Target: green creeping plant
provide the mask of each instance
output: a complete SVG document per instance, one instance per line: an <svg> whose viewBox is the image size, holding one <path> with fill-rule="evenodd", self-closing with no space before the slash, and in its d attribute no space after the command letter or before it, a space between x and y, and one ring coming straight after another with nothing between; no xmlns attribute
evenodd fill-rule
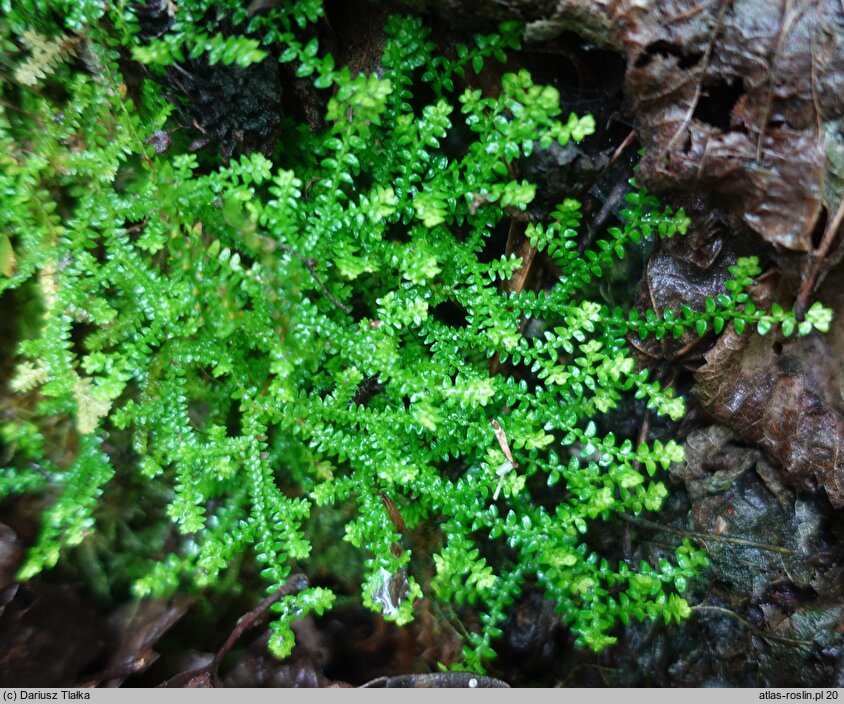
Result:
<svg viewBox="0 0 844 704"><path fill-rule="evenodd" d="M21 2L0 21L4 65L15 67L20 80L3 86L0 106L0 293L16 289L20 341L15 374L3 399L1 496L41 494L49 498L41 532L18 573L21 580L53 567L61 557L87 574L94 588L117 599L129 586L137 597L165 596L180 589L222 594L255 587L248 575L256 565L269 593L282 586L293 570L359 587L363 604L390 620L406 624L420 598L436 601L466 634L463 661L452 666L482 672L510 607L527 587L540 590L568 624L581 646L599 650L615 642L616 625L646 618L678 623L691 613L682 593L707 559L685 542L655 564L599 555L588 544L588 528L619 515L658 511L667 493L656 474L684 456L676 441L634 444L631 439L600 434L595 421L629 395L678 420L684 414L683 400L636 367L625 338L719 332L727 325L788 334L828 329L831 314L818 304L800 322L780 306L756 310L746 293L760 271L754 259L738 260L724 292L703 309L637 313L588 299L583 290L643 238L685 233L689 221L639 188L628 194L623 224L584 253L577 251L580 204L567 199L542 223L529 224L529 242L562 272L547 292L502 287L522 267L518 256L488 256L490 234L513 214L526 209L536 187L510 178L507 165L553 143L585 140L595 129L591 116L561 115L558 92L522 71L503 75L497 97L489 97L458 82L518 45L519 27L505 24L500 32L457 47L454 58L439 55L420 19L394 16L388 23L380 75L351 74L300 29L322 16L321 3L285 2L249 17L240 2L181 1L175 18L155 41L131 4ZM326 129L317 135L288 119L281 122L280 145L224 161L211 154L186 153L175 130L174 147L156 155L156 135L178 124L161 70L215 52L212 66L296 60L299 74L329 92ZM295 619L331 608L336 593L313 586L276 603L270 649L282 658L291 652ZM470 137L457 155L442 146L461 125ZM219 16L250 41L226 40ZM470 630L458 625L459 614L478 614ZM151 64L149 75L142 74L127 56ZM130 90L123 71L137 71Z"/></svg>

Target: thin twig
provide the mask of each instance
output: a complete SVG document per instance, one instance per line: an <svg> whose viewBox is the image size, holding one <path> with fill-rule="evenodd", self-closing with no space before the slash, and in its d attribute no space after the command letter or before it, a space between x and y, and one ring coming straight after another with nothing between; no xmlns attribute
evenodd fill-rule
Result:
<svg viewBox="0 0 844 704"><path fill-rule="evenodd" d="M530 241L525 235L526 226L524 221L512 216L509 228L507 241L505 247L505 256L509 257L515 254L523 260L519 269L515 271L510 279L502 282L503 291L519 294L524 288L538 249L530 245ZM495 376L501 372L500 352L496 351L489 363L489 376ZM520 331L527 322L526 316L521 316Z"/></svg>
<svg viewBox="0 0 844 704"><path fill-rule="evenodd" d="M292 575L279 589L267 597L256 607L239 618L234 628L226 641L209 664L203 667L179 673L159 686L164 687L181 687L201 676L207 675L214 687L220 687L218 672L223 660L238 639L248 630L260 622L269 610L272 605L284 597L299 592L308 587L308 578L302 574Z"/></svg>
<svg viewBox="0 0 844 704"><path fill-rule="evenodd" d="M352 315L352 309L339 301L331 294L315 270L315 265L312 260L303 260L303 263L321 289L323 294L331 303L347 314Z"/></svg>
<svg viewBox="0 0 844 704"><path fill-rule="evenodd" d="M634 140L636 137L636 131L632 129L618 147L617 147L604 170L605 170L614 163Z"/></svg>
<svg viewBox="0 0 844 704"><path fill-rule="evenodd" d="M692 531L688 531L662 525L648 520L625 514L620 514L621 519L630 523L657 530L671 533L695 539L702 542L711 540L735 544L787 555L795 554L793 550L779 546L760 543L745 539Z"/></svg>
<svg viewBox="0 0 844 704"><path fill-rule="evenodd" d="M812 254L812 264L809 272L801 286L795 307L798 319L802 319L808 305L809 299L813 292L823 264L835 240L844 220L844 199L842 199L832 220L827 224L820 245Z"/></svg>
<svg viewBox="0 0 844 704"><path fill-rule="evenodd" d="M667 154L688 126L700 101L703 87L703 79L709 64L711 57L720 34L723 28L725 14L731 3L730 0L722 0L720 6L715 25L711 31L711 40L699 65L701 65L700 80L696 80L695 93L680 126L668 143L663 153Z"/></svg>
<svg viewBox="0 0 844 704"><path fill-rule="evenodd" d="M316 263L313 259L305 257L289 245L275 241L268 237L260 236L261 241L268 243L273 247L278 247L290 254L300 261L309 272L319 286L323 294L331 303L347 314L351 315L352 309L340 302L330 293L324 283L316 272Z"/></svg>
<svg viewBox="0 0 844 704"><path fill-rule="evenodd" d="M736 613L726 608L708 605L696 605L689 608L694 612L711 612L723 614L735 619L744 625L756 635L764 639L776 641L794 645L802 645L811 646L815 642L805 640L786 637L769 633L758 628L748 621Z"/></svg>
<svg viewBox="0 0 844 704"><path fill-rule="evenodd" d="M235 627L224 644L215 656L210 666L215 674L223 660L235 643L245 631L250 629L260 622L272 605L279 601L284 597L307 588L309 580L302 574L297 574L288 579L283 585L272 594L267 597L256 607L239 618Z"/></svg>
<svg viewBox="0 0 844 704"><path fill-rule="evenodd" d="M647 440L649 433L650 418L651 414L650 410L647 410L644 415L637 440L637 447L643 445ZM638 472L642 464L637 459L633 464L633 468Z"/></svg>
<svg viewBox="0 0 844 704"><path fill-rule="evenodd" d="M530 240L525 238L518 247L517 255L522 259L522 265L513 275L510 280L505 282L505 287L507 291L519 294L523 291L533 263L537 253L537 249L530 244Z"/></svg>

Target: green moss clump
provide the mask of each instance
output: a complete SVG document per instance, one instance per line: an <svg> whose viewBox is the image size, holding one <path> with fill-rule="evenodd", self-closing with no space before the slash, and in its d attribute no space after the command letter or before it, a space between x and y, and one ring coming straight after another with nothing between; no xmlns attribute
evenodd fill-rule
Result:
<svg viewBox="0 0 844 704"><path fill-rule="evenodd" d="M519 257L484 254L492 231L534 198L534 185L511 179L508 165L539 147L587 138L595 126L589 116L561 115L558 91L521 72L504 75L497 97L455 89L455 79L518 46L517 26L457 47L454 59L440 56L419 19L392 17L379 75L354 75L298 36L322 12L319 1L281 2L251 18L239 2L179 1L177 14L150 38L131 3L27 1L0 19L0 53L17 80L3 84L0 111L0 291L23 287L40 301L40 325L20 343L11 418L2 425L7 467L0 474L0 495L47 491L55 497L20 575L23 580L53 566L69 548L94 540L111 580L131 582L137 596L168 594L180 589L231 589L242 561L258 562L267 591L276 590L296 569L326 571L325 555L312 553L310 514L314 505L337 507L349 551L360 550L362 602L400 624L410 621L420 597L478 611L480 628L468 633L463 667L481 671L512 603L529 580L544 592L583 645L598 650L614 642L613 629L631 618L682 621L690 612L681 594L706 557L686 543L660 564L611 562L591 550L583 537L591 523L659 509L667 491L655 475L684 454L676 442L641 444L597 433L595 420L631 394L657 413L680 419L684 402L636 367L626 344L627 333L661 335L777 324L801 333L828 327L828 311L815 306L798 326L791 312L755 310L745 293L758 269L753 259L739 261L727 290L699 313L687 308L643 317L590 300L582 293L632 242L684 233L689 221L640 190L629 194L624 225L582 255L575 246L580 204L565 200L547 222L528 225L530 243L553 260L562 274L551 290L509 292L502 285L523 265ZM283 147L227 160L186 152L178 143L160 155L161 132L178 120L162 75L191 56L245 70L263 60L298 61L298 74L331 91L323 134L283 120ZM279 601L270 648L282 657L293 648L292 620L332 607L332 591L313 587ZM133 540L103 493L114 482L133 486L151 522L146 540ZM147 64L148 76L131 91L123 78L131 57ZM431 536L421 568L412 535L424 525ZM470 138L457 155L443 143L459 125ZM241 34L217 32L220 10ZM546 332L531 337L522 323L541 320ZM550 505L541 489L548 484L558 498ZM95 531L107 519L109 541Z"/></svg>

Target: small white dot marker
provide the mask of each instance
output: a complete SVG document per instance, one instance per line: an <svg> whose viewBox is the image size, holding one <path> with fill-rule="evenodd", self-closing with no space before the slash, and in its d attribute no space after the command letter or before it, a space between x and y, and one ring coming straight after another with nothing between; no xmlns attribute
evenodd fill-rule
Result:
<svg viewBox="0 0 844 704"><path fill-rule="evenodd" d="M478 680L475 678L473 678L469 680L468 685L469 688L477 688L478 684Z"/></svg>

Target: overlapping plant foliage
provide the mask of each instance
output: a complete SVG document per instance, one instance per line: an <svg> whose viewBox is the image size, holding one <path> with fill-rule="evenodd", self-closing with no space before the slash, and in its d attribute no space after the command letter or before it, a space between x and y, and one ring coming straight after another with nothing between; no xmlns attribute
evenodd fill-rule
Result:
<svg viewBox="0 0 844 704"><path fill-rule="evenodd" d="M7 6L0 26L4 79L0 119L0 291L17 290L18 309L37 310L37 324L22 322L11 409L2 426L4 453L0 495L42 493L53 498L19 578L50 568L72 547L94 543L113 580L131 580L138 596L165 595L180 589L228 589L242 564L257 563L268 590L277 589L295 569L323 564L312 548L310 515L314 506L334 506L345 521L345 542L362 553L362 602L400 624L409 622L421 597L480 612L480 628L468 633L463 667L481 670L514 600L531 583L553 601L581 644L598 650L613 642L615 625L633 618L685 619L690 609L680 594L706 558L686 543L673 560L630 565L595 554L584 537L591 523L659 509L667 491L656 475L684 455L676 442L641 444L597 432L595 421L628 394L644 400L655 413L682 418L684 402L636 367L626 336L668 334L783 324L787 334L827 328L828 312L816 306L799 325L790 312L755 310L746 293L759 267L741 259L725 292L700 312L685 308L645 317L589 299L582 292L642 238L683 234L689 221L640 190L629 195L623 226L582 254L578 248L579 204L567 199L546 222L527 225L529 242L559 267L559 280L547 291L509 291L505 284L522 265L521 258L489 255L490 235L533 200L535 186L512 178L508 165L551 143L586 139L595 126L589 116L561 115L557 90L534 84L526 71L504 75L497 96L455 88L457 80L518 44L512 25L442 57L419 19L393 17L378 74L353 74L303 35L322 12L319 1L283 2L250 17L241 2L179 2L165 26L154 33L142 25L144 5L29 1ZM323 133L280 120L280 146L227 159L159 145L188 109L177 107L165 77L192 59L248 70L262 62L292 62L328 97ZM332 591L314 586L279 602L270 647L281 657L290 652L294 619L332 606ZM123 532L108 485L134 486L145 515L129 505ZM247 143L236 124L227 134L233 152ZM413 536L428 535L425 555Z"/></svg>

